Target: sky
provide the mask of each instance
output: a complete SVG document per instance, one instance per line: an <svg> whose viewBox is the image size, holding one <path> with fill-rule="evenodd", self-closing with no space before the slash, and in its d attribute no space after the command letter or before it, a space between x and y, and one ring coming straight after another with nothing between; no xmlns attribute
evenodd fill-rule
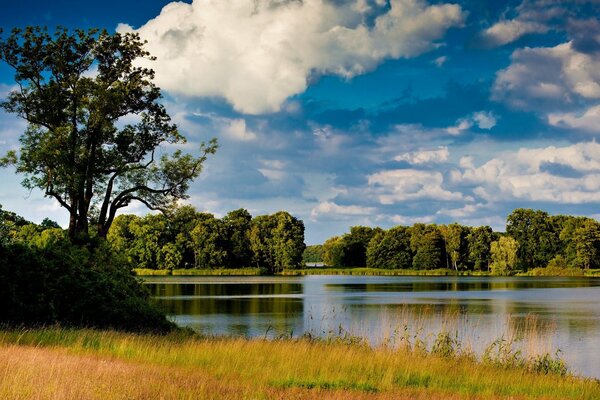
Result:
<svg viewBox="0 0 600 400"><path fill-rule="evenodd" d="M206 163L201 176L190 187L188 203L220 217L237 208L246 208L255 216L285 209L305 222L307 244L317 244L356 225L388 227L424 222L487 225L503 232L507 215L517 207L541 209L550 213L600 217L600 21L600 0L447 1L393 0L201 0L171 2L159 0L53 1L34 0L2 4L0 24L4 31L28 25L64 26L70 28L104 27L112 32L139 32L156 60L145 64L156 71L155 83L163 89L163 102L189 143L190 152L201 142L217 136L221 147ZM38 223L47 216L65 225L68 214L52 200L20 186L21 177L11 168L0 170L2 206ZM0 110L0 154L17 147L25 122ZM0 64L0 99L14 87L13 71ZM144 207L136 206L126 211L144 215Z"/></svg>

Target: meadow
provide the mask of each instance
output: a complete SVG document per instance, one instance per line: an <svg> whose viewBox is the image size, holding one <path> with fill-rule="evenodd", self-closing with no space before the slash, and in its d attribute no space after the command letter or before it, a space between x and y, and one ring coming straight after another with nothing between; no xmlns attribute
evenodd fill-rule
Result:
<svg viewBox="0 0 600 400"><path fill-rule="evenodd" d="M0 397L4 399L207 399L211 398L238 399L284 398L379 399L596 399L600 398L600 382L572 376L558 357L547 354L526 358L502 341L495 342L482 357L476 357L464 349L447 334L440 333L429 346L415 337L400 341L402 345L371 347L359 339L349 336L339 336L322 339L307 337L297 339L283 338L275 340L209 337L201 337L189 331L180 331L162 336L79 329L47 328L30 330L3 330L0 334Z"/></svg>

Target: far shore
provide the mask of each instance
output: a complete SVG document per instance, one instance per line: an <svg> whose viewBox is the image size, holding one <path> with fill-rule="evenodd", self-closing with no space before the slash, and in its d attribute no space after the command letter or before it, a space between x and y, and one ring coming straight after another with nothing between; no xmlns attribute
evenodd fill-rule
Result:
<svg viewBox="0 0 600 400"><path fill-rule="evenodd" d="M308 267L303 269L285 270L275 274L279 276L331 275L376 276L498 276L486 271L478 271L443 269L424 270L404 269L349 268L315 267ZM172 270L164 269L133 269L134 273L138 276L260 276L267 275L259 268L250 268L228 269L176 269ZM536 268L524 273L517 273L513 276L581 277L600 277L600 270L584 270L576 268Z"/></svg>

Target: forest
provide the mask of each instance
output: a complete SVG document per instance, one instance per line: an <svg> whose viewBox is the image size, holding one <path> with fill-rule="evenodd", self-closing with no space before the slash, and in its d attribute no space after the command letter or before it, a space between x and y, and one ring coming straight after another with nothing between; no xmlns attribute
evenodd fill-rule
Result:
<svg viewBox="0 0 600 400"><path fill-rule="evenodd" d="M560 215L553 216L544 211L520 208L515 210L507 217L506 232L494 232L490 226L470 227L455 223L447 225L425 224L418 223L410 227L397 226L387 230L361 226L351 227L349 233L328 239L323 245L308 246L304 254L305 262L322 262L331 267L362 267L388 269L406 269L421 270L446 268L458 271L487 271L495 275L505 275L548 267L558 270L569 268L591 269L600 267L600 224L592 218Z"/></svg>
<svg viewBox="0 0 600 400"><path fill-rule="evenodd" d="M600 223L591 218L560 215L553 216L544 211L527 209L516 209L507 217L506 232L494 232L490 226L470 227L456 223L443 225L417 223L412 226L397 226L386 230L362 226L351 227L349 233L331 238L321 245L304 246L304 222L285 211L254 217L245 209L232 210L222 218L195 210L192 206L182 206L165 213L140 216L125 213L116 217L107 235L108 245L133 269L157 269L166 270L259 268L263 274L274 274L283 271L303 268L306 262L323 262L326 266L338 268L361 267L380 269L480 271L498 275L508 275L548 267L556 269L576 268L586 270L600 268ZM39 224L34 224L10 212L0 211L3 215L1 227L3 237L22 244L44 247L64 239L66 234L56 223L48 219Z"/></svg>

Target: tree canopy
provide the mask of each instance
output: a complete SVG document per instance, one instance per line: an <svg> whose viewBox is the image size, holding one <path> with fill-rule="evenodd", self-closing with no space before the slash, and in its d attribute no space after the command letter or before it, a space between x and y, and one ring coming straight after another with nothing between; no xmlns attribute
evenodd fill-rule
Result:
<svg viewBox="0 0 600 400"><path fill-rule="evenodd" d="M163 144L183 144L185 140L160 102L161 92L152 82L154 75L152 70L135 66L137 58L151 58L138 35L133 33L119 34L96 29L71 31L61 28L51 35L45 28L29 27L25 29L14 29L7 38L0 38L0 59L14 69L17 87L0 106L6 111L27 120L27 128L20 138L21 148L19 152L11 151L1 161L1 165L14 165L18 173L25 174L23 185L29 189L41 189L45 195L55 199L70 214L68 234L71 240L88 237L90 221L94 223L98 237L105 238L118 210L139 201L152 210L165 210L186 196L190 182L199 175L206 157L217 150L216 139L201 144L199 156L193 156L178 150L160 155L156 150Z"/></svg>

